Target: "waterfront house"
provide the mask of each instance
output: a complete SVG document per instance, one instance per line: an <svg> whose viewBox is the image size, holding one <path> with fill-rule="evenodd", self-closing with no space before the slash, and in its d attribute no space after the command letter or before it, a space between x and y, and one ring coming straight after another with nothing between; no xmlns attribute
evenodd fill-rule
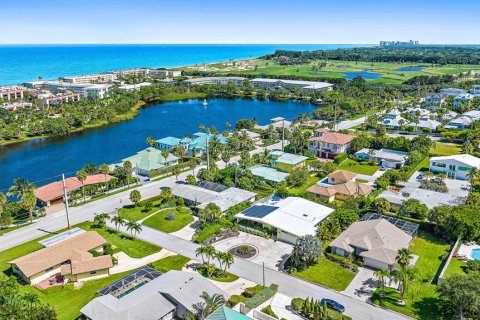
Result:
<svg viewBox="0 0 480 320"><path fill-rule="evenodd" d="M163 169L178 164L179 158L171 153L170 152L166 158L162 155L162 151L155 148L150 147L145 149L130 157L124 159L119 163L113 165L113 167L122 167L125 161L130 161L132 164L133 170L137 175L146 176L150 173L156 170Z"/></svg>
<svg viewBox="0 0 480 320"><path fill-rule="evenodd" d="M352 255L361 257L365 266L376 269L384 269L391 270L395 269L397 252L401 249L408 248L413 239L411 235L405 232L385 219L382 218L365 221L357 221L352 224L335 239L329 245L331 252L337 255L347 257Z"/></svg>
<svg viewBox="0 0 480 320"><path fill-rule="evenodd" d="M368 196L372 190L371 186L366 184L357 182L356 179L357 174L346 170L337 170L328 175L326 179L318 182L306 190L311 195L324 201L332 202L334 200L344 200L348 197Z"/></svg>
<svg viewBox="0 0 480 320"><path fill-rule="evenodd" d="M308 149L315 154L315 156L322 158L333 159L339 154L347 152L348 147L350 143L355 137L351 135L334 132L331 132L327 129L318 129L314 131L314 136L309 139L309 144Z"/></svg>
<svg viewBox="0 0 480 320"><path fill-rule="evenodd" d="M270 153L269 158L272 167L286 172L290 172L294 169L298 167L303 165L304 161L309 158L304 156L290 153L282 152L284 151L275 150Z"/></svg>
<svg viewBox="0 0 480 320"><path fill-rule="evenodd" d="M52 245L33 252L9 262L12 267L13 273L17 275L23 281L31 285L36 285L41 283L50 279L56 282L72 282L93 280L109 276L109 270L113 265L112 259L110 255L102 255L103 251L103 247L107 244L106 240L96 232L91 231L84 232Z"/></svg>
<svg viewBox="0 0 480 320"><path fill-rule="evenodd" d="M446 174L449 178L461 180L468 180L469 176L473 169L480 169L480 158L467 154L460 154L456 155L435 157L432 157L429 162L429 171L436 173L441 173Z"/></svg>
<svg viewBox="0 0 480 320"><path fill-rule="evenodd" d="M298 197L288 197L279 201L271 201L267 203L256 204L236 215L235 218L239 223L239 228L251 228L242 225L242 221L263 227L268 227L272 228L276 239L291 244L295 244L298 238L307 235L315 236L317 233L317 226L335 210L326 206Z"/></svg>
<svg viewBox="0 0 480 320"><path fill-rule="evenodd" d="M64 190L62 181L57 181L37 188L34 192L37 199L40 205L48 206L64 202ZM71 192L79 189L83 186L87 186L109 182L109 181L115 177L107 174L93 174L87 176L86 180L82 182L76 177L65 178L66 191L68 195Z"/></svg>
<svg viewBox="0 0 480 320"><path fill-rule="evenodd" d="M357 159L370 160L375 160L381 167L398 169L404 166L408 159L408 155L407 152L400 151L387 149L374 150L374 149L365 148L356 152L353 156Z"/></svg>
<svg viewBox="0 0 480 320"><path fill-rule="evenodd" d="M204 292L210 296L219 295L227 299L228 295L209 280L196 272L188 272L173 270L163 273L147 267L143 267L109 286L100 290L100 295L92 300L79 311L88 319L95 320L115 320L160 319L164 320L181 319L190 319L190 315L199 313L199 306L203 305L204 301L201 297Z"/></svg>
<svg viewBox="0 0 480 320"><path fill-rule="evenodd" d="M254 128L258 130L264 130L262 131L268 130L271 125L274 129L280 128L284 128L285 130L292 131L293 129L293 122L289 121L282 117L275 117L271 119L270 118L270 123L265 125L260 125L256 124Z"/></svg>

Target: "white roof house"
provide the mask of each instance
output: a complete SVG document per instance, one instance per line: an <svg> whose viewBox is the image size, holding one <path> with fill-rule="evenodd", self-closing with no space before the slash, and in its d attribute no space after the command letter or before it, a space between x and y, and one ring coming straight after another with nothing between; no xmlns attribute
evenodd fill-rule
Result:
<svg viewBox="0 0 480 320"><path fill-rule="evenodd" d="M467 91L462 89L454 88L442 88L444 89L440 89L439 92L442 93L448 94L450 96L457 96L461 94L467 93Z"/></svg>
<svg viewBox="0 0 480 320"><path fill-rule="evenodd" d="M468 154L459 154L457 155L434 157L431 158L429 167L430 171L438 173L442 173L446 174L449 178L453 178L461 180L468 180L469 174L473 168L480 169L480 158L478 158Z"/></svg>
<svg viewBox="0 0 480 320"><path fill-rule="evenodd" d="M451 120L445 127L446 128L451 128L464 129L469 127L473 121L472 120L472 119L467 116L462 116Z"/></svg>
<svg viewBox="0 0 480 320"><path fill-rule="evenodd" d="M479 120L480 118L480 110L473 110L466 112L461 115L464 116L468 117L474 121Z"/></svg>
<svg viewBox="0 0 480 320"><path fill-rule="evenodd" d="M419 128L427 128L432 130L436 130L438 126L442 125L442 123L436 120L429 119L428 117L423 117L419 119L418 123L415 123L415 125Z"/></svg>
<svg viewBox="0 0 480 320"><path fill-rule="evenodd" d="M354 155L356 158L373 160L373 159L377 159L381 166L391 168L400 168L405 164L408 159L408 153L396 150L385 149L375 150L367 148L364 148L355 153Z"/></svg>
<svg viewBox="0 0 480 320"><path fill-rule="evenodd" d="M390 203L395 204L400 206L405 201L409 199L415 199L426 205L430 209L443 205L454 206L460 205L466 202L467 198L456 194L446 193L442 193L415 187L403 187L399 192L391 191L384 191L377 197L387 199Z"/></svg>
<svg viewBox="0 0 480 320"><path fill-rule="evenodd" d="M385 115L384 119L378 123L389 127L390 127L394 128L402 126L409 125L410 123L408 120L402 117L400 111L396 109L393 109Z"/></svg>
<svg viewBox="0 0 480 320"><path fill-rule="evenodd" d="M315 235L317 232L317 225L331 214L335 210L333 209L299 197L289 197L275 203L269 204L257 204L236 215L237 220L245 220L255 222L264 225L268 225L277 229L277 239L290 243L295 243L297 238L307 235Z"/></svg>

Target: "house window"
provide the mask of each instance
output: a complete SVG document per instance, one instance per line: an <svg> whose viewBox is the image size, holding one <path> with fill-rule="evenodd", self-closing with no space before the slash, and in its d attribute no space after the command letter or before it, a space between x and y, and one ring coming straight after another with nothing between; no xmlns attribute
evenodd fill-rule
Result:
<svg viewBox="0 0 480 320"><path fill-rule="evenodd" d="M456 170L456 166L454 165L449 165L449 170L454 170L452 171Z"/></svg>
<svg viewBox="0 0 480 320"><path fill-rule="evenodd" d="M51 267L47 269L46 268L45 272L48 272L53 270L53 267Z"/></svg>
<svg viewBox="0 0 480 320"><path fill-rule="evenodd" d="M91 270L90 275L94 275L98 272L96 271L92 271Z"/></svg>
<svg viewBox="0 0 480 320"><path fill-rule="evenodd" d="M472 171L472 168L468 167L459 166L458 169L458 170L463 171Z"/></svg>
<svg viewBox="0 0 480 320"><path fill-rule="evenodd" d="M446 168L446 164L442 163L435 163L434 161L433 166L444 168Z"/></svg>

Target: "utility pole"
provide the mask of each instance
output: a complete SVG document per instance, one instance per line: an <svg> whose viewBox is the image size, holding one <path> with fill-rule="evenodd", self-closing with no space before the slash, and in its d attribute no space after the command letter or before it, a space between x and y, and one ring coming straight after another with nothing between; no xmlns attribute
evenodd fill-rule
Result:
<svg viewBox="0 0 480 320"><path fill-rule="evenodd" d="M284 139L285 133L284 135L285 125L285 120L282 120L282 152L284 149Z"/></svg>
<svg viewBox="0 0 480 320"><path fill-rule="evenodd" d="M65 211L66 209L67 225L68 229L71 229L71 227L69 219L69 211L68 198L67 191L64 174L62 172L62 179L64 195Z"/></svg>
<svg viewBox="0 0 480 320"><path fill-rule="evenodd" d="M263 262L263 266L262 270L263 274L262 273L263 282L263 286L264 288L266 284L265 283L265 262Z"/></svg>
<svg viewBox="0 0 480 320"><path fill-rule="evenodd" d="M336 133L337 129L337 104L335 101L334 110L334 130Z"/></svg>

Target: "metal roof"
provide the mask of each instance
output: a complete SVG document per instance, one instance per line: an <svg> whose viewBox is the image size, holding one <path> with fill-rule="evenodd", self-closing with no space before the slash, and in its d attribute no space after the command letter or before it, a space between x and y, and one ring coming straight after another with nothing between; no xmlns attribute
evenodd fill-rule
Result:
<svg viewBox="0 0 480 320"><path fill-rule="evenodd" d="M49 247L62 242L68 239L72 238L81 234L85 233L86 231L80 228L76 227L69 230L56 235L46 239L39 241L39 245L40 244L44 247Z"/></svg>

